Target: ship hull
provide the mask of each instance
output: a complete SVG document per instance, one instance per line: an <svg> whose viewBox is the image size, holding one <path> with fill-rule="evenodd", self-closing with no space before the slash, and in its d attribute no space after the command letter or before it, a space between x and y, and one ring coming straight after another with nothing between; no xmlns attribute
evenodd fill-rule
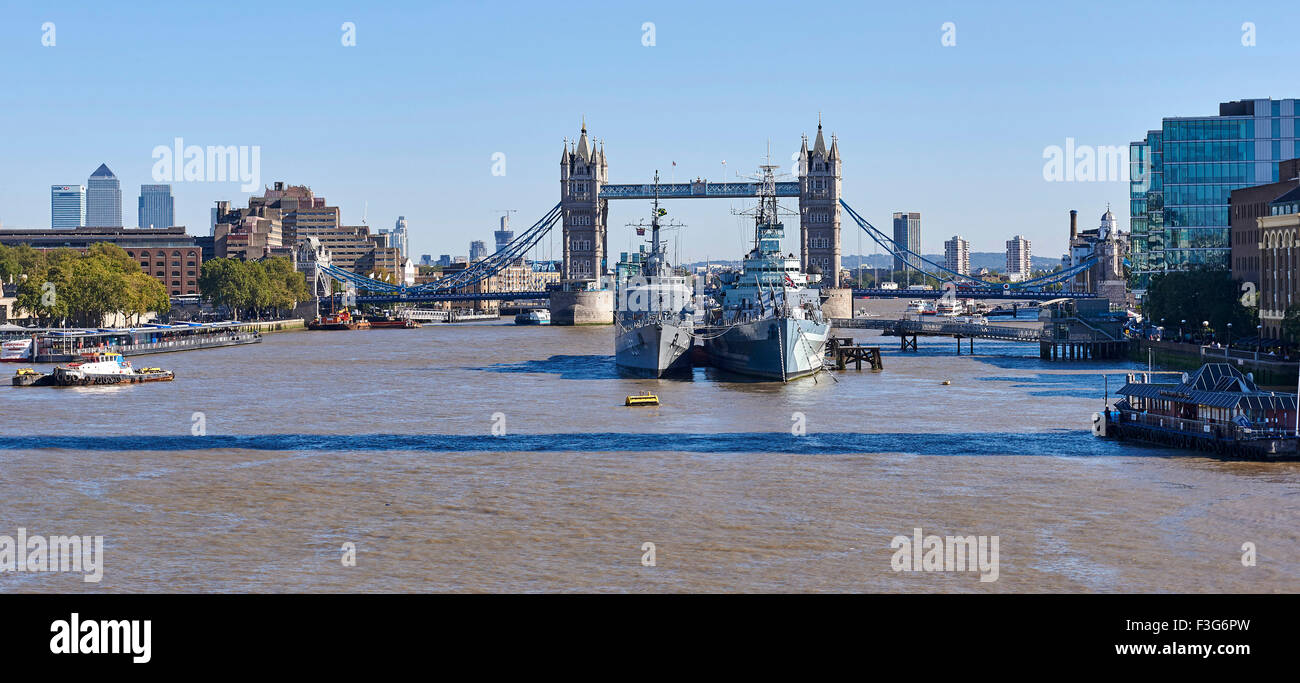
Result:
<svg viewBox="0 0 1300 683"><path fill-rule="evenodd" d="M794 318L768 318L727 327L701 331L705 351L710 363L720 369L744 375L785 381L814 374L822 369L829 324Z"/></svg>
<svg viewBox="0 0 1300 683"><path fill-rule="evenodd" d="M175 374L169 371L149 372L138 372L130 374L87 374L60 367L54 370L52 383L61 386L86 386L165 381L172 381Z"/></svg>
<svg viewBox="0 0 1300 683"><path fill-rule="evenodd" d="M690 328L669 323L644 325L617 332L615 337L616 363L622 369L648 375L659 376L688 369L691 363L690 352L693 338Z"/></svg>

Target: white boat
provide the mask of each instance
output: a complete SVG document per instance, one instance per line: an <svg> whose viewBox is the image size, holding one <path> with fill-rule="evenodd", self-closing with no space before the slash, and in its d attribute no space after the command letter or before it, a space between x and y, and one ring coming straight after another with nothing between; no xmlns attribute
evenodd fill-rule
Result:
<svg viewBox="0 0 1300 683"><path fill-rule="evenodd" d="M940 300L937 305L935 311L937 315L942 316L951 317L965 314L966 310L965 306L961 302L953 300L951 301Z"/></svg>
<svg viewBox="0 0 1300 683"><path fill-rule="evenodd" d="M549 325L551 321L550 312L546 309L534 309L529 311L520 313L515 316L515 325Z"/></svg>
<svg viewBox="0 0 1300 683"><path fill-rule="evenodd" d="M906 312L910 314L919 315L932 315L936 314L937 310L934 304L928 301L922 300L915 300L910 302Z"/></svg>
<svg viewBox="0 0 1300 683"><path fill-rule="evenodd" d="M0 347L0 361L7 362L21 362L30 361L33 344L32 339L27 338L5 341Z"/></svg>
<svg viewBox="0 0 1300 683"><path fill-rule="evenodd" d="M120 353L108 352L87 352L82 354L83 360L56 367L53 373L54 382L61 386L98 385L172 380L175 376L172 372L156 368L133 369L129 361L126 361Z"/></svg>

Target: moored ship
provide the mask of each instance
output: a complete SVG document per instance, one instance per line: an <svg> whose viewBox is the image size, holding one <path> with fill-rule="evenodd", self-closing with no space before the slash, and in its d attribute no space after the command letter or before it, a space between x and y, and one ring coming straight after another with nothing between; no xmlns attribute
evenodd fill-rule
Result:
<svg viewBox="0 0 1300 683"><path fill-rule="evenodd" d="M812 268L805 275L797 258L782 256L780 245L785 230L779 219L775 187L774 166L765 165L758 205L754 211L755 223L754 245L743 261L742 272L725 276L715 306L709 310L706 325L698 330L709 362L716 367L741 374L785 381L814 374L822 369L830 324L821 311L819 290L808 286L810 279L818 278L820 273Z"/></svg>
<svg viewBox="0 0 1300 683"><path fill-rule="evenodd" d="M661 219L667 212L658 206L659 175L656 171L654 183L655 190L650 223L650 250L644 253L639 271L619 279L614 323L616 365L625 370L656 376L689 369L691 363L690 350L693 344L695 322L692 290L687 277L674 274L660 239ZM637 226L638 235L646 232L645 223Z"/></svg>

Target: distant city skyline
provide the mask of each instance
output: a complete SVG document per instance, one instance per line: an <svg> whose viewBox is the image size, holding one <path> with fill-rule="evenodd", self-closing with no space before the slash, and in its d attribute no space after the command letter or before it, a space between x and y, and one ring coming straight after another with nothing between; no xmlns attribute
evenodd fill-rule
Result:
<svg viewBox="0 0 1300 683"><path fill-rule="evenodd" d="M463 253L469 239L492 243L501 209L516 209L511 222L520 234L558 201L556 145L577 136L583 116L593 137L604 142L612 183L648 182L658 168L666 181L751 175L768 154L788 172L802 135L815 133L819 113L843 154L843 197L879 228L901 209L925 214L922 253L942 253L943 240L960 233L975 251L995 251L1013 234L1025 235L1042 254L1065 254L1067 235L1061 216L1071 207L1089 216L1129 201L1126 181L1046 182L1043 151L1072 139L1082 145L1123 147L1166 117L1214 115L1220 101L1300 96L1291 69L1300 47L1288 34L1300 19L1295 3L1209 4L1188 13L1178 5L1103 2L1043 12L1037 3L1012 3L996 8L941 2L923 8L845 4L808 16L782 3L753 3L747 10L667 1L651 8L578 2L564 13L525 3L487 6L404 3L380 8L322 1L305 21L299 6L256 6L260 21L249 23L244 7L143 7L71 2L54 11L38 6L9 8L0 32L0 60L25 66L0 74L7 97L6 128L20 133L0 142L0 218L7 227L50 226L50 184L84 182L88 171L105 162L127 187L171 181L176 223L201 236L216 200L247 204L240 182L155 180L151 151L178 138L201 146L261 146L261 184L277 179L309 185L342 208L344 224L357 224L367 205L370 225L409 221L409 253ZM747 246L740 201L668 201L683 229L682 259L737 259ZM228 60L155 59L192 49L187 32L159 28L190 25L230 38ZM324 107L316 98L284 97L285 73L301 75L301 85L401 107ZM631 200L610 206L609 251L625 251L636 238L625 225L644 215L645 207ZM537 49L538 36L569 36L583 35L582 56L568 49ZM843 254L871 253L871 244L850 221L842 233ZM58 25L57 46L41 46L39 27L48 20ZM340 44L340 24L356 25L356 47ZM943 23L955 24L956 45L940 44ZM1241 25L1255 24L1256 45L1243 46ZM641 44L645 21L657 27L654 46ZM783 85L758 107L752 94ZM768 49L757 67L745 47ZM784 248L797 251L797 230L792 225ZM140 60L148 58L151 78L139 79ZM814 69L801 57L811 49L819 55ZM1128 211L1118 212L1121 228L1130 230ZM549 241L552 256L560 254L558 234Z"/></svg>

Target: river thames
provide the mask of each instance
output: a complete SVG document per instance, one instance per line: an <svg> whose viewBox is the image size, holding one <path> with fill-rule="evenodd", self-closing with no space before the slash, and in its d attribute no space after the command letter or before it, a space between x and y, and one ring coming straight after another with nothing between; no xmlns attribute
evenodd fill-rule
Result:
<svg viewBox="0 0 1300 683"><path fill-rule="evenodd" d="M271 333L258 345L134 358L177 372L172 383L80 388L0 388L0 533L103 535L103 579L93 584L72 573L0 573L0 590L42 592L780 591L957 592L1300 592L1300 464L1231 462L1093 438L1089 418L1103 406L1104 373L1138 369L1125 361L1066 363L1040 360L1035 345L976 341L976 356L956 355L952 339L921 339L919 352L898 352L895 338L883 338L884 372L833 372L787 384L750 382L698 368L688 380L621 378L612 361L612 328L518 327L505 323L428 324L421 330ZM894 572L891 538L924 534L999 536L998 580L982 583L975 572ZM624 408L625 396L648 389L660 395L660 407ZM1256 566L1242 566L1245 543L1257 547ZM355 545L355 566L344 566L342 547ZM654 566L643 566L645 543L654 543Z"/></svg>

